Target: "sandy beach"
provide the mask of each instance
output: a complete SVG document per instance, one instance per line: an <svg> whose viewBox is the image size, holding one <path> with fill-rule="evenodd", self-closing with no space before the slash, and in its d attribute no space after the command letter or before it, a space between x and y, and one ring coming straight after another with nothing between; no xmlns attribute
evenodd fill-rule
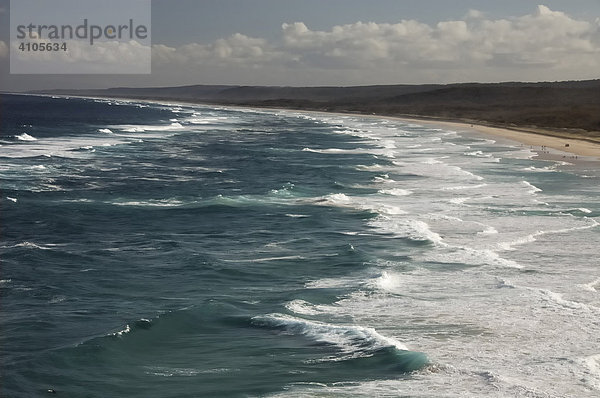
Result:
<svg viewBox="0 0 600 398"><path fill-rule="evenodd" d="M336 114L344 116L356 116L398 120L424 125L429 125L467 132L481 134L497 140L501 139L529 147L537 153L538 159L559 161L563 159L600 162L600 144L588 140L569 137L559 137L541 128L535 132L524 131L517 128L511 129L500 127L490 126L474 123L460 122L438 119L382 115L370 114L334 112L276 107L251 107L251 109L312 113L329 115ZM226 106L234 108L249 108L244 106Z"/></svg>
<svg viewBox="0 0 600 398"><path fill-rule="evenodd" d="M427 118L423 118L366 114L331 112L303 110L296 110L285 108L254 108L258 109L286 110L311 113L349 115L398 120L424 125L438 126L448 129L481 134L497 140L500 139L528 146L538 154L536 158L546 160L564 160L562 159L600 162L600 143L595 143L587 140L568 137L558 137L541 129L536 133L513 129L489 126L473 123L459 122L444 120L434 120Z"/></svg>
<svg viewBox="0 0 600 398"><path fill-rule="evenodd" d="M486 126L482 125L448 121L435 121L419 119L410 119L400 118L403 120L409 120L417 123L444 126L448 128L457 129L464 131L472 131L493 137L500 138L519 143L530 147L538 153L538 157L542 159L555 160L559 160L563 158L571 158L575 155L578 160L600 161L600 144L578 139L557 137L552 135L545 135L542 133L534 133L497 127Z"/></svg>

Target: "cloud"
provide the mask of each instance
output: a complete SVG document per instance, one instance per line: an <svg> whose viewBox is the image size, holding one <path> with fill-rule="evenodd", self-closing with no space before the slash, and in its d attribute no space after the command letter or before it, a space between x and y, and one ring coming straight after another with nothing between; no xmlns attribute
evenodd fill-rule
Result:
<svg viewBox="0 0 600 398"><path fill-rule="evenodd" d="M237 72L251 76L247 69L264 69L279 73L282 78L301 71L338 71L338 83L345 79L350 83L377 82L416 81L505 80L514 79L525 80L590 78L600 67L600 18L594 22L577 20L562 12L540 5L531 14L507 19L491 19L479 11L470 10L463 20L443 21L432 25L413 20L403 20L393 24L386 23L362 22L336 26L324 31L312 30L304 22L283 23L279 40L270 41L238 34L207 44L191 43L179 47L153 46L153 61L160 65L196 64L207 68L221 66L240 68Z"/></svg>
<svg viewBox="0 0 600 398"><path fill-rule="evenodd" d="M482 12L478 10L472 9L470 9L467 13L465 17L465 19L480 19L485 18L485 13Z"/></svg>
<svg viewBox="0 0 600 398"><path fill-rule="evenodd" d="M159 44L152 47L152 55L155 62L162 64L173 62L178 63L186 63L193 62L199 64L222 64L241 63L245 64L258 62L263 63L271 59L271 50L265 39L253 38L237 33L229 37L219 39L210 44L189 43L176 48Z"/></svg>
<svg viewBox="0 0 600 398"><path fill-rule="evenodd" d="M86 41L74 40L65 41L68 51L19 51L20 41L11 42L12 49L11 54L11 70L20 73L99 73L104 74L127 73L143 73L150 72L151 48L133 40L126 42L113 41L95 42L92 47ZM35 43L45 44L52 42L42 39L36 39ZM0 43L0 56L2 53L2 47Z"/></svg>
<svg viewBox="0 0 600 398"><path fill-rule="evenodd" d="M358 64L362 61L388 66L407 65L437 68L441 62L448 68L463 68L474 61L489 66L518 66L524 63L553 63L557 65L568 61L566 57L575 55L588 56L598 53L599 48L591 41L596 28L589 22L575 20L561 12L555 12L544 6L539 6L535 13L510 20L495 20L481 19L466 21L445 21L432 26L414 21L402 21L396 24L357 23L350 25L336 26L330 32L312 31L301 23L283 24L283 39L286 51L291 51L307 63L316 59L315 54L324 57L337 58L340 66ZM500 63L495 63L495 59L501 59Z"/></svg>

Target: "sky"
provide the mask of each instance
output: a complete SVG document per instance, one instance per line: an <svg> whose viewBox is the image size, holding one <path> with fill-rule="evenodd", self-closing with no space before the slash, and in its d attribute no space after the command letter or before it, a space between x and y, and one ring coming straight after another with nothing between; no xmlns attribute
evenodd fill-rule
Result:
<svg viewBox="0 0 600 398"><path fill-rule="evenodd" d="M120 86L170 86L194 84L216 84L294 86L449 83L461 82L540 81L600 79L600 0L368 0L152 0L152 73L148 75L22 75L9 73L9 0L0 0L0 90L9 91L60 88L98 88Z"/></svg>

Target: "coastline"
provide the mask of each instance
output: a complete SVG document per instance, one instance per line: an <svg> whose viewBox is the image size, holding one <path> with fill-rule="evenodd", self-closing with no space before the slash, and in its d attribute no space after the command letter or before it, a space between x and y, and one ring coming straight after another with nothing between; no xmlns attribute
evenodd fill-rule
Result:
<svg viewBox="0 0 600 398"><path fill-rule="evenodd" d="M436 126L468 133L474 133L495 139L501 139L516 145L528 146L532 150L538 154L534 159L557 161L572 160L592 162L600 162L600 144L584 139L569 137L559 137L548 132L545 134L543 129L539 129L536 133L522 130L518 128L511 129L499 126L481 124L438 119L384 115L372 114L348 113L271 107L226 106L234 108L312 113L327 115L354 116L384 119L396 120L424 125Z"/></svg>
<svg viewBox="0 0 600 398"><path fill-rule="evenodd" d="M600 144L591 142L584 139L579 139L567 137L564 138L549 134L544 134L542 129L537 133L480 124L470 124L465 122L443 121L444 120L436 121L414 118L397 118L399 119L424 124L443 126L447 128L458 129L482 134L491 138L497 138L530 147L534 151L537 153L536 159L561 161L567 159L571 161L574 159L580 161L591 161L595 162L600 161Z"/></svg>
<svg viewBox="0 0 600 398"><path fill-rule="evenodd" d="M528 146L538 155L533 159L555 161L573 160L589 162L600 162L600 143L593 142L584 138L570 137L562 137L542 128L535 129L535 133L530 129L516 127L510 128L485 124L480 124L476 121L471 122L436 119L424 116L398 116L349 112L345 113L333 111L300 109L283 107L269 107L245 105L223 104L193 101L144 98L111 97L93 96L11 93L9 94L55 97L63 97L144 102L165 105L197 105L239 109L282 111L297 112L330 115L353 116L397 120L425 125L436 126L454 130L458 129L462 132L480 134L491 139L501 139L516 145Z"/></svg>

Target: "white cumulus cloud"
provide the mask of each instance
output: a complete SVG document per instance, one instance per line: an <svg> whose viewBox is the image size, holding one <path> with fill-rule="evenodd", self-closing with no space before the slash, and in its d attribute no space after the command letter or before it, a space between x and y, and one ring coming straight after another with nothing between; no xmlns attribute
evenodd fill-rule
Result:
<svg viewBox="0 0 600 398"><path fill-rule="evenodd" d="M281 78L284 82L259 82L263 84L279 84L302 75L312 76L319 71L330 77L335 76L334 84L416 82L442 82L476 80L527 80L592 78L600 68L600 18L593 22L576 19L562 12L540 5L529 14L506 19L493 19L481 12L471 9L463 20L444 21L434 24L428 24L414 20L402 20L396 23L359 22L335 26L328 30L313 30L303 22L283 23L279 40L270 40L249 37L240 33L205 44L192 43L176 47L153 45L153 59L156 64L164 66L193 63L207 68L225 65L239 77L274 76Z"/></svg>
<svg viewBox="0 0 600 398"><path fill-rule="evenodd" d="M273 48L263 39L250 37L242 34L237 33L229 37L219 39L212 43L206 44L194 43L190 43L177 47L171 47L161 44L153 45L152 50L153 62L158 65L167 65L171 64L188 65L191 63L197 65L227 65L229 66L238 64L247 66L252 65L263 64L273 59Z"/></svg>

